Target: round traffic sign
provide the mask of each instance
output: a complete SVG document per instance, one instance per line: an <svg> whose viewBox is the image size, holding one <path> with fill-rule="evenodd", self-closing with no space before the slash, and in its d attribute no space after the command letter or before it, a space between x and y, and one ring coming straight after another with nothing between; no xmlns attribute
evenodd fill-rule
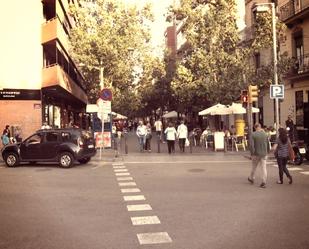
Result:
<svg viewBox="0 0 309 249"><path fill-rule="evenodd" d="M105 88L101 90L100 94L100 98L103 100L107 101L111 101L112 99L112 91L110 89L106 88Z"/></svg>

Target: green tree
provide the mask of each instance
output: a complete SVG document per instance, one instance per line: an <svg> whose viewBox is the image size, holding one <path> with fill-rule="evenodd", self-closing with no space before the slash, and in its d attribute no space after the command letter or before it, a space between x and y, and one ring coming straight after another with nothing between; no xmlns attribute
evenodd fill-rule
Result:
<svg viewBox="0 0 309 249"><path fill-rule="evenodd" d="M208 103L220 102L225 103L229 103L236 100L243 85L242 75L241 71L243 59L243 54L238 45L240 42L236 22L236 9L235 2L230 0L214 0L210 1L182 0L179 8L171 9L171 13L170 18L173 17L183 22L182 30L187 40L187 48L176 68L176 74L172 82L172 87L179 100L184 102L188 105L195 103L204 106Z"/></svg>
<svg viewBox="0 0 309 249"><path fill-rule="evenodd" d="M80 2L80 7L71 6L71 12L75 19L77 25L70 31L70 39L71 49L76 63L83 63L82 70L87 82L87 87L89 99L93 104L97 99L100 88L98 67L101 65L104 69L104 87L111 87L114 95L113 106L114 111L120 111L125 114L131 113L138 108L139 100L135 90L138 77L136 70L143 64L145 55L150 54L150 39L149 24L153 19L151 11L151 6L145 5L142 9L135 6L126 6L121 1L115 0L85 0Z"/></svg>

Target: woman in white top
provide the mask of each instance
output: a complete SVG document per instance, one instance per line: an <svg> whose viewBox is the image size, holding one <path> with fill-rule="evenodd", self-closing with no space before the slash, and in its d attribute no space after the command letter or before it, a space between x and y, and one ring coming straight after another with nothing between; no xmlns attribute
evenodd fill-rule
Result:
<svg viewBox="0 0 309 249"><path fill-rule="evenodd" d="M175 142L177 134L177 132L175 128L171 122L170 122L164 132L166 136L168 148L168 153L170 154L175 152Z"/></svg>
<svg viewBox="0 0 309 249"><path fill-rule="evenodd" d="M136 134L137 134L140 146L140 152L143 152L144 150L146 138L147 131L146 127L143 123L143 121L139 121L139 126L137 127Z"/></svg>
<svg viewBox="0 0 309 249"><path fill-rule="evenodd" d="M185 150L185 142L188 136L188 130L186 125L185 125L183 120L182 120L180 125L178 126L177 131L179 142L179 147L181 152L184 152Z"/></svg>

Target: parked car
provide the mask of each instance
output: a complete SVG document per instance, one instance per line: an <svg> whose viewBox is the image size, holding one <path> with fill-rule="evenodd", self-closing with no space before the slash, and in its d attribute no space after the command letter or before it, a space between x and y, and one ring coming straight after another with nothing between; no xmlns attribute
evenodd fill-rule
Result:
<svg viewBox="0 0 309 249"><path fill-rule="evenodd" d="M92 157L96 154L95 143L94 139L91 134L91 133L85 130L73 128L69 128L67 129L49 129L39 130L28 138L21 142L5 146L1 151L2 156L7 166L12 167L16 166L21 162L28 162L32 163L41 162L59 162L60 166L64 168L68 168L72 166L76 160L82 164L88 163Z"/></svg>

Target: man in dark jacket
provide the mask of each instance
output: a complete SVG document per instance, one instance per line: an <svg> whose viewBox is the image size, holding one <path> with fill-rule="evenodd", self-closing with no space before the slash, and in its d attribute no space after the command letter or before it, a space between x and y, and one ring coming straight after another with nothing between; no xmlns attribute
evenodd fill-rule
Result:
<svg viewBox="0 0 309 249"><path fill-rule="evenodd" d="M262 182L260 186L261 188L265 188L266 187L267 175L267 170L266 165L267 155L270 149L269 146L268 137L264 130L262 129L260 124L258 123L256 124L255 125L255 132L253 132L251 139L250 147L252 162L252 168L250 176L248 177L248 181L252 184L254 183L255 173L258 166L259 165L261 166L262 170Z"/></svg>

